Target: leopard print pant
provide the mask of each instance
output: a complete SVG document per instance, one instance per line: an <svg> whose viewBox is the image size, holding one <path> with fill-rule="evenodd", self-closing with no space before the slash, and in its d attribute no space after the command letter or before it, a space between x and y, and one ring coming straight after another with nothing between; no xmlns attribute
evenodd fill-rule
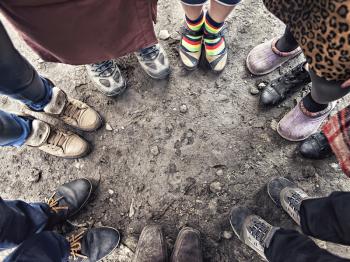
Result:
<svg viewBox="0 0 350 262"><path fill-rule="evenodd" d="M296 40L303 50L305 56L310 66L318 76L326 78L328 80L345 80L350 79L350 0L263 0L266 6L269 10L286 24L290 26L292 32Z"/></svg>

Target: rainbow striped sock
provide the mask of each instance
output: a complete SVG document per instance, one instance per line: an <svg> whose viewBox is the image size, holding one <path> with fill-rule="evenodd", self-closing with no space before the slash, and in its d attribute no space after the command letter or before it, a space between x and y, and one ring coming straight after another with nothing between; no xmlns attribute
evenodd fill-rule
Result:
<svg viewBox="0 0 350 262"><path fill-rule="evenodd" d="M205 17L205 31L204 42L205 46L206 54L210 56L215 56L221 54L225 49L225 42L223 37L218 35L217 37L212 37L212 35L216 35L217 34L221 31L224 24L224 22L222 23L215 22L210 16L208 12Z"/></svg>
<svg viewBox="0 0 350 262"><path fill-rule="evenodd" d="M194 35L188 34L184 34L181 43L184 48L190 52L199 52L201 51L202 39L202 35L198 35L192 34ZM187 16L186 19L186 24L189 29L194 32L200 32L202 29L204 22L205 18L203 13L195 20L190 20Z"/></svg>

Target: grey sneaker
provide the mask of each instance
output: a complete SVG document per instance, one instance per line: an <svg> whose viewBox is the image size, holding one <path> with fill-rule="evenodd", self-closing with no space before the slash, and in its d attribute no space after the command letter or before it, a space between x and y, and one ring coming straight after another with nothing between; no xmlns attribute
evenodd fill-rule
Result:
<svg viewBox="0 0 350 262"><path fill-rule="evenodd" d="M232 209L230 217L230 223L233 230L239 239L259 254L263 259L267 260L265 254L265 248L268 248L273 237L275 232L280 228L274 227L265 221L261 218L257 216L252 214L250 210L244 207L236 207Z"/></svg>
<svg viewBox="0 0 350 262"><path fill-rule="evenodd" d="M120 70L117 64L114 60L108 60L96 64L86 65L87 70L88 74L95 85L103 94L107 96L112 97L119 95L125 91L126 87L126 82L122 75Z"/></svg>
<svg viewBox="0 0 350 262"><path fill-rule="evenodd" d="M295 184L286 178L280 177L272 179L269 183L267 187L268 193L273 202L278 206L283 208L291 217L299 226L300 224L300 207L303 200L311 198L301 189Z"/></svg>
<svg viewBox="0 0 350 262"><path fill-rule="evenodd" d="M158 44L156 44L156 45L142 49L138 52L135 53L136 56L141 66L150 77L156 79L163 79L167 77L170 73L170 68L169 61L163 48Z"/></svg>

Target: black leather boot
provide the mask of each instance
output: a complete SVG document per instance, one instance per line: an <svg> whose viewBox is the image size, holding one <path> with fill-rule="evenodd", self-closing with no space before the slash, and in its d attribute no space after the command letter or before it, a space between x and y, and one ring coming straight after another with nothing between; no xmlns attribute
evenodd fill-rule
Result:
<svg viewBox="0 0 350 262"><path fill-rule="evenodd" d="M272 81L264 90L261 95L260 100L262 104L266 106L270 106L275 105L283 101L289 95L296 92L301 88L311 82L311 79L308 71L305 70L305 62L300 64L294 68L289 72L278 78Z"/></svg>
<svg viewBox="0 0 350 262"><path fill-rule="evenodd" d="M201 262L203 261L201 245L200 237L200 233L196 230L186 227L188 228L183 228L180 232L177 238L171 259L171 262Z"/></svg>
<svg viewBox="0 0 350 262"><path fill-rule="evenodd" d="M112 253L115 248L119 245L120 239L120 234L116 229L108 227L101 227L88 230L80 230L72 233L67 239L70 245L70 251L69 262L94 262L99 261L107 256Z"/></svg>
<svg viewBox="0 0 350 262"><path fill-rule="evenodd" d="M49 207L51 211L52 215L49 220L48 227L49 228L58 224L70 218L79 212L87 203L91 195L93 187L91 182L87 179L78 179L67 183L60 186L57 190L46 202Z"/></svg>
<svg viewBox="0 0 350 262"><path fill-rule="evenodd" d="M301 144L299 150L302 156L306 158L313 159L323 159L332 156L333 153L328 141L325 135L321 132L312 135L302 143Z"/></svg>

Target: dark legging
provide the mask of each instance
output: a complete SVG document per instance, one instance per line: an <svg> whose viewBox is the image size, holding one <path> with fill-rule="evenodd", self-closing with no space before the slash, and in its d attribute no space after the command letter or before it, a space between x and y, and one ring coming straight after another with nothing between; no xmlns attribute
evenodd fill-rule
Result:
<svg viewBox="0 0 350 262"><path fill-rule="evenodd" d="M325 198L311 199L303 201L300 209L301 225L302 230L305 235L299 233L293 230L279 229L274 235L270 244L265 250L266 258L271 262L350 262L350 259L341 258L334 255L316 245L314 241L307 237L306 235L322 240L345 245L350 245L350 211L348 207L350 199L350 192L336 192Z"/></svg>
<svg viewBox="0 0 350 262"><path fill-rule="evenodd" d="M187 5L194 6L203 5L208 1L206 0L181 0L182 3ZM241 0L214 0L217 2L224 5L231 6L237 5Z"/></svg>
<svg viewBox="0 0 350 262"><path fill-rule="evenodd" d="M22 56L18 52L13 45L2 23L0 21L0 94L6 95L18 100L29 106L31 109L39 111L43 109L46 104L50 101L52 94L51 86L46 80L41 78L29 62ZM18 146L22 145L30 132L31 127L29 119L19 117L0 111L0 146L6 146L10 145L14 146Z"/></svg>

